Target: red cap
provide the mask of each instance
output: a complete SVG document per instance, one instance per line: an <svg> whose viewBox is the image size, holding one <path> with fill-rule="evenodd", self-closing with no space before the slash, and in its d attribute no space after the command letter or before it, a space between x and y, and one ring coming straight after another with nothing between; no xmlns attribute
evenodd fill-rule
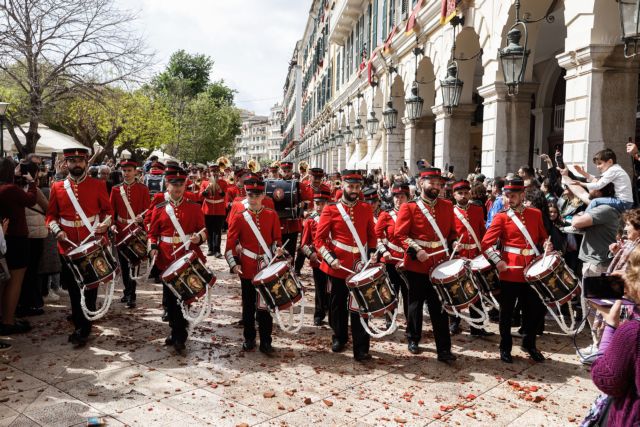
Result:
<svg viewBox="0 0 640 427"><path fill-rule="evenodd" d="M123 167L134 167L134 168L138 167L138 163L130 159L122 159L120 162L120 166Z"/></svg>
<svg viewBox="0 0 640 427"><path fill-rule="evenodd" d="M420 171L420 178L442 178L441 171L439 168L425 168Z"/></svg>
<svg viewBox="0 0 640 427"><path fill-rule="evenodd" d="M87 148L66 148L68 149L63 149L63 154L65 159L72 158L81 157L79 158L84 158L88 157L89 151Z"/></svg>
<svg viewBox="0 0 640 427"><path fill-rule="evenodd" d="M239 168L234 171L234 175L237 177L244 175L245 171L243 168Z"/></svg>
<svg viewBox="0 0 640 427"><path fill-rule="evenodd" d="M363 180L363 176L361 175L359 170L350 170L346 169L342 171L342 180L346 182L362 182Z"/></svg>
<svg viewBox="0 0 640 427"><path fill-rule="evenodd" d="M325 174L323 169L321 168L311 168L310 171L310 173L312 176L321 178L324 177Z"/></svg>
<svg viewBox="0 0 640 427"><path fill-rule="evenodd" d="M165 166L160 162L153 162L151 166L152 169L159 169L164 170L165 168Z"/></svg>
<svg viewBox="0 0 640 427"><path fill-rule="evenodd" d="M392 189L392 194L395 195L402 194L406 194L408 197L410 194L410 188L409 184L403 183L394 183Z"/></svg>
<svg viewBox="0 0 640 427"><path fill-rule="evenodd" d="M465 180L461 180L454 182L452 188L453 191L470 190L471 188L469 181Z"/></svg>
<svg viewBox="0 0 640 427"><path fill-rule="evenodd" d="M379 196L377 190L374 188L368 188L363 191L364 199L366 201L372 201L379 200Z"/></svg>
<svg viewBox="0 0 640 427"><path fill-rule="evenodd" d="M316 200L330 200L331 198L331 192L328 186L327 186L323 184L316 189L314 189L313 199Z"/></svg>
<svg viewBox="0 0 640 427"><path fill-rule="evenodd" d="M247 192L257 193L261 193L265 191L265 186L264 182L260 179L253 178L249 178L244 181L244 187Z"/></svg>
<svg viewBox="0 0 640 427"><path fill-rule="evenodd" d="M293 167L293 162L285 161L280 163L280 167L281 169L290 168L292 169Z"/></svg>
<svg viewBox="0 0 640 427"><path fill-rule="evenodd" d="M185 170L177 166L173 166L166 169L165 174L165 179L170 183L179 182L184 182L187 178L187 174Z"/></svg>
<svg viewBox="0 0 640 427"><path fill-rule="evenodd" d="M504 193L505 192L519 192L524 191L525 187L524 185L524 181L520 178L513 178L515 179L508 180L503 188Z"/></svg>

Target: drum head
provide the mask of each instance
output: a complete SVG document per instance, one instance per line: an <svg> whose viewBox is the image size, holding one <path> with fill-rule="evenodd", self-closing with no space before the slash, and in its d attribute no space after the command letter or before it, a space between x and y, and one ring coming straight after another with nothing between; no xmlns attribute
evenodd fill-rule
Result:
<svg viewBox="0 0 640 427"><path fill-rule="evenodd" d="M491 268L491 264L489 262L483 255L480 255L471 260L471 267L473 271L482 271L486 269Z"/></svg>
<svg viewBox="0 0 640 427"><path fill-rule="evenodd" d="M278 261L265 268L258 272L254 277L253 282L256 283L265 283L270 282L282 276L288 269L289 265L287 261Z"/></svg>
<svg viewBox="0 0 640 427"><path fill-rule="evenodd" d="M382 266L369 266L366 270L362 270L349 278L348 283L353 286L357 286L365 283L369 283L377 279L382 275L384 270Z"/></svg>
<svg viewBox="0 0 640 427"><path fill-rule="evenodd" d="M546 257L542 256L537 258L529 265L525 271L525 278L538 278L546 276L549 274L560 264L561 260L560 256L556 253L550 253Z"/></svg>
<svg viewBox="0 0 640 427"><path fill-rule="evenodd" d="M79 246L73 249L67 253L67 256L72 259L83 256L96 250L100 247L100 241L90 241Z"/></svg>
<svg viewBox="0 0 640 427"><path fill-rule="evenodd" d="M194 252L188 252L180 258L173 262L165 271L162 275L162 280L169 279L174 275L179 272L183 270L187 264L191 264L195 255Z"/></svg>
<svg viewBox="0 0 640 427"><path fill-rule="evenodd" d="M431 279L440 283L447 282L458 277L464 271L465 267L465 259L452 259L444 262L436 266L433 270L431 274Z"/></svg>

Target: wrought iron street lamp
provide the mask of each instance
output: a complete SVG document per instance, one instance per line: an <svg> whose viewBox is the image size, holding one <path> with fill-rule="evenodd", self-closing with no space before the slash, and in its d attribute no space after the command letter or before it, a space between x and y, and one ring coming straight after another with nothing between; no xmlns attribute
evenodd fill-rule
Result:
<svg viewBox="0 0 640 427"><path fill-rule="evenodd" d="M617 0L619 5L620 18L622 34L622 39L624 43L624 54L625 58L631 58L639 54L638 50L640 39L640 0ZM630 54L629 52L632 46L632 51Z"/></svg>
<svg viewBox="0 0 640 427"><path fill-rule="evenodd" d="M392 96L393 74L397 72L397 68L391 65L389 68L389 77L388 81L389 91L389 98L387 102L387 106L383 111L383 123L384 127L389 134L396 128L398 119L398 111L393 107Z"/></svg>
<svg viewBox="0 0 640 427"><path fill-rule="evenodd" d="M362 140L364 137L364 127L361 122L361 118L357 118L353 130L353 139L356 141Z"/></svg>
<svg viewBox="0 0 640 427"><path fill-rule="evenodd" d="M451 114L453 109L459 106L461 96L464 83L458 78L458 68L457 63L454 59L449 65L447 69L447 77L443 80L441 80L441 89L443 100L443 105L449 115Z"/></svg>
<svg viewBox="0 0 640 427"><path fill-rule="evenodd" d="M343 132L344 131L338 130L336 134L335 135L335 147L341 147L344 140L345 140Z"/></svg>
<svg viewBox="0 0 640 427"><path fill-rule="evenodd" d="M378 131L379 125L379 120L376 116L375 111L371 111L370 113L370 117L366 122L367 127L367 131L372 138Z"/></svg>
<svg viewBox="0 0 640 427"><path fill-rule="evenodd" d="M417 77L418 71L418 56L424 54L424 50L416 46L413 50L415 61L414 80L411 91L411 96L405 99L406 114L407 118L413 122L417 121L421 117L424 103L424 99L419 96L419 86Z"/></svg>

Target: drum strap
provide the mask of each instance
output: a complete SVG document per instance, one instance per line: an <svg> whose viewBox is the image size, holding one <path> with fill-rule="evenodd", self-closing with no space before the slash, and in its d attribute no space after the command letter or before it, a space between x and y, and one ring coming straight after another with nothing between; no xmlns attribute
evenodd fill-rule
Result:
<svg viewBox="0 0 640 427"><path fill-rule="evenodd" d="M367 258L367 254L365 249L361 241L353 223L350 218L341 202L338 202L336 205L339 212L351 233L354 240L360 252L363 263Z"/></svg>
<svg viewBox="0 0 640 427"><path fill-rule="evenodd" d="M390 212L389 210L389 213L395 224L396 221L397 223L397 212L396 214L395 210L391 210Z"/></svg>
<svg viewBox="0 0 640 427"><path fill-rule="evenodd" d="M437 223L424 204L422 200L418 199L416 202L421 211L428 221L441 242L446 254L448 255L449 251L447 243Z"/></svg>
<svg viewBox="0 0 640 427"><path fill-rule="evenodd" d="M126 208L131 220L135 219L135 215L126 194L124 187L126 184L123 183L120 187L120 194L122 198Z"/></svg>
<svg viewBox="0 0 640 427"><path fill-rule="evenodd" d="M246 210L242 213L245 220L250 227L259 243L269 261L272 259L272 253L270 249L260 231L256 225L248 210Z"/></svg>
<svg viewBox="0 0 640 427"><path fill-rule="evenodd" d="M528 231L524 225L519 218L512 209L507 210L507 214L516 225L523 235L534 252L537 257L540 253Z"/></svg>
<svg viewBox="0 0 640 427"><path fill-rule="evenodd" d="M457 217L462 223L468 232L469 234L473 239L479 251L480 250L481 252L481 245L477 236L471 225L467 219L458 207L454 207L454 212Z"/></svg>
<svg viewBox="0 0 640 427"><path fill-rule="evenodd" d="M190 242L176 216L175 211L170 201L166 206L166 212L170 219L179 236L185 247L185 251L189 249L189 244Z"/></svg>
<svg viewBox="0 0 640 427"><path fill-rule="evenodd" d="M74 208L78 214L82 222L89 232L93 234L94 228L79 203L71 187L71 183L69 179L65 179L63 184L67 194ZM99 220L99 216L96 216L96 224Z"/></svg>

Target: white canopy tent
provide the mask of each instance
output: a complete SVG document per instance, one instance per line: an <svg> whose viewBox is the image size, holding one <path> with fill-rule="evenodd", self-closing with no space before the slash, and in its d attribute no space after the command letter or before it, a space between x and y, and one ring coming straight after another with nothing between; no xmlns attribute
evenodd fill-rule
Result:
<svg viewBox="0 0 640 427"><path fill-rule="evenodd" d="M160 150L156 149L147 155L147 159L153 156L157 156L159 161L163 163L164 163L169 160L176 161L178 161L178 159Z"/></svg>
<svg viewBox="0 0 640 427"><path fill-rule="evenodd" d="M41 123L38 128L38 133L40 134L40 138L37 143L35 153L44 156L50 156L53 152L60 153L66 148L86 148L85 146L70 136L60 132L54 131ZM3 130L4 146L4 151L10 154L14 154L18 151L8 130ZM16 128L16 133L21 144L26 144L26 138L20 130ZM25 128L29 125L25 124L22 128Z"/></svg>

